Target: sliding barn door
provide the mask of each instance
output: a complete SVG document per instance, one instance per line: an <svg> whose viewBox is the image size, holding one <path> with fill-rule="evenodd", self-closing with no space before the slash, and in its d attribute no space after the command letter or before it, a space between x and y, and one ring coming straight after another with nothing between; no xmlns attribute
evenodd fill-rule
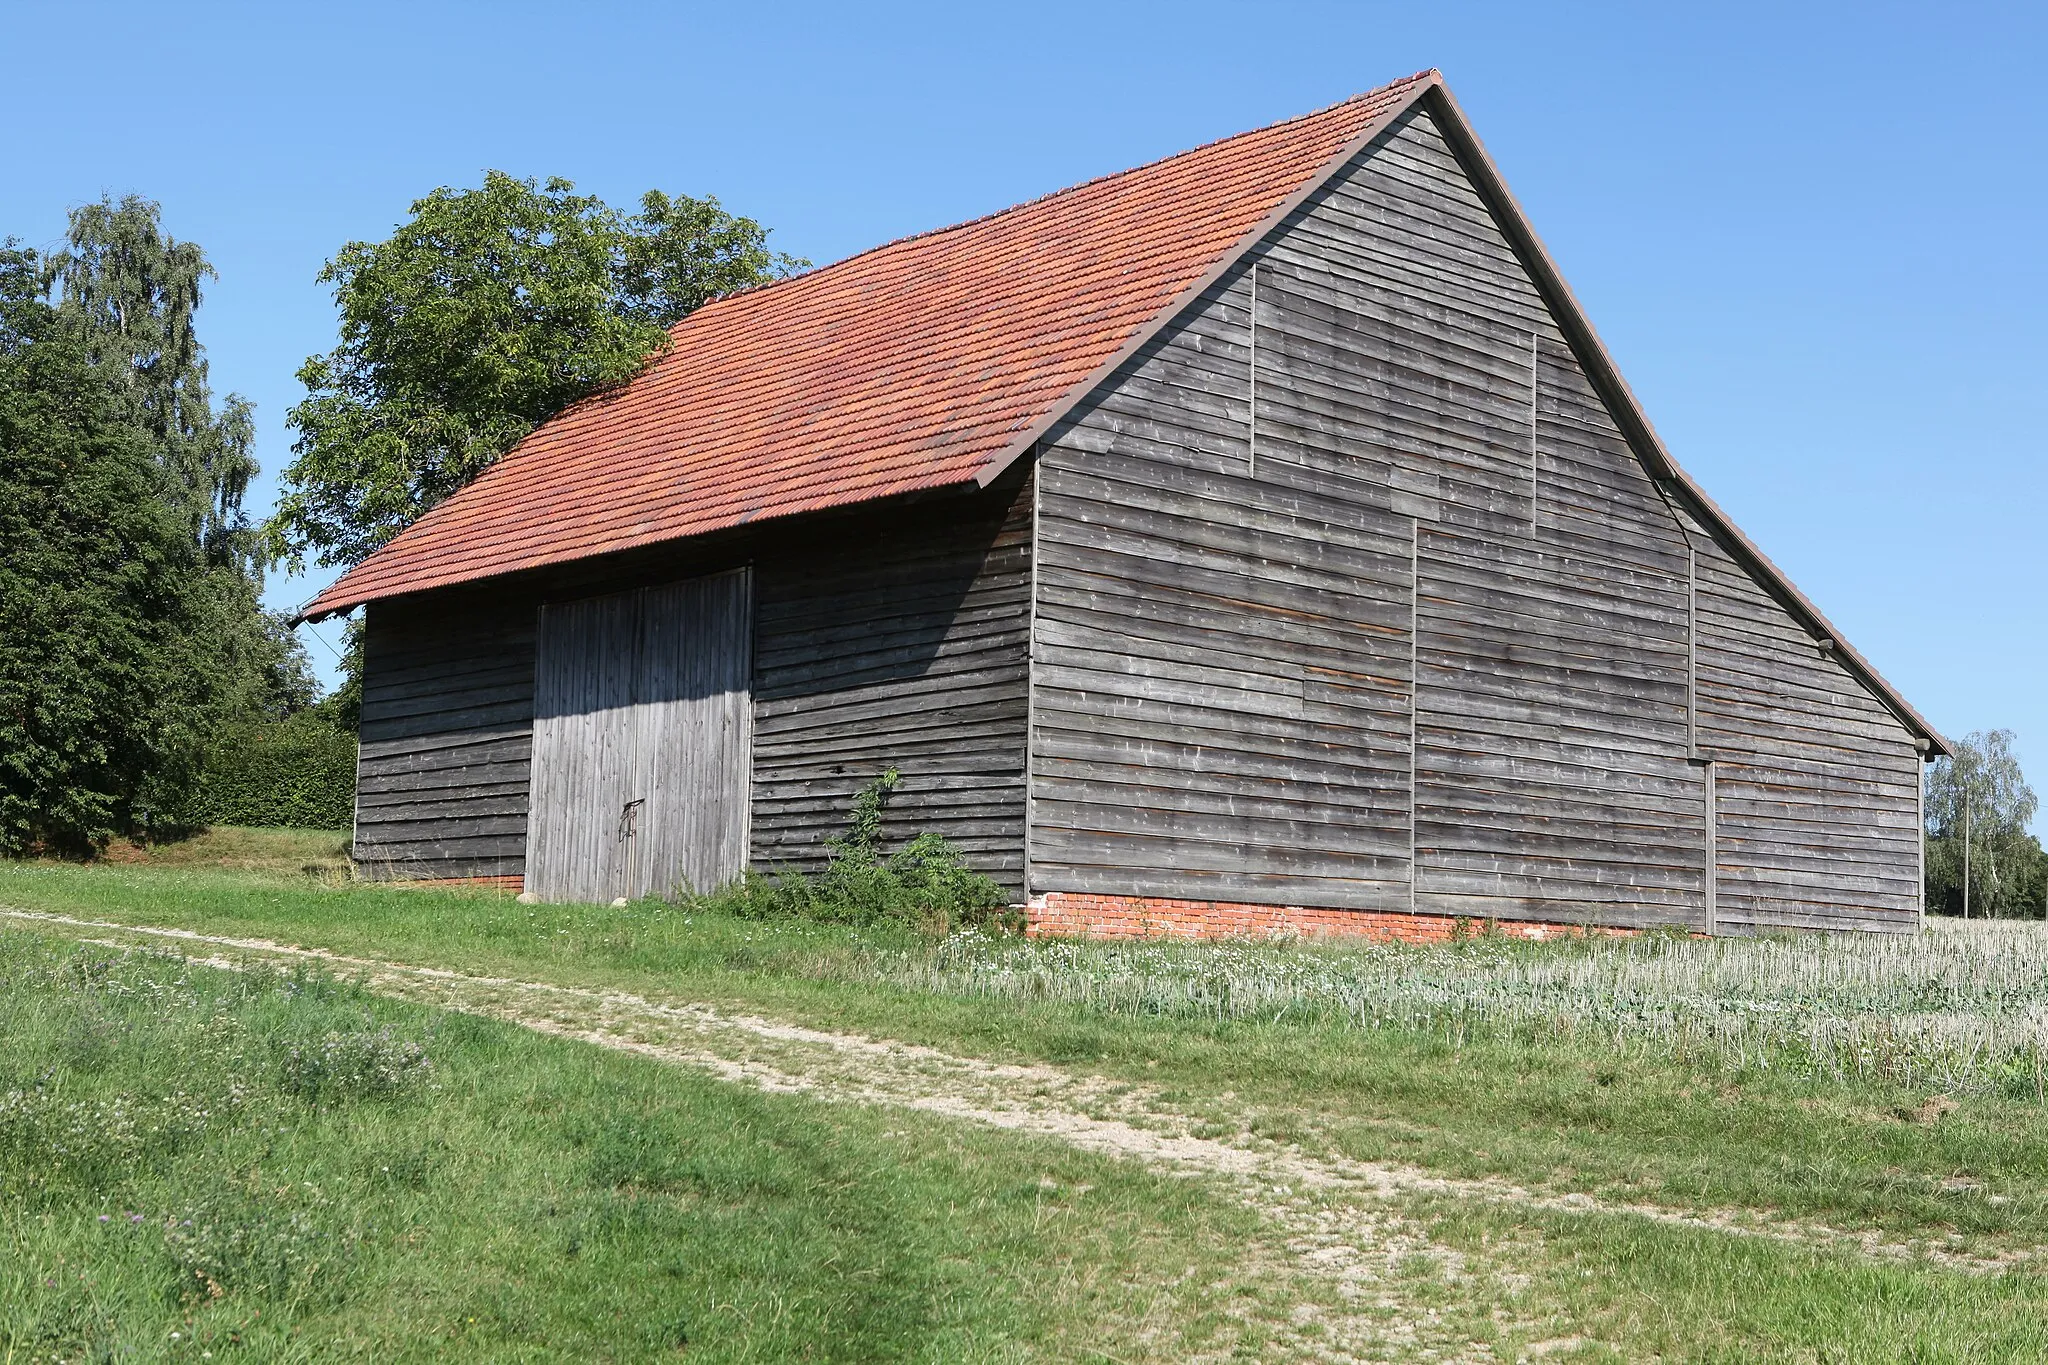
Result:
<svg viewBox="0 0 2048 1365"><path fill-rule="evenodd" d="M751 577L745 570L541 609L538 636L535 721L526 887L547 901L589 901L714 888L737 876L745 865L751 750Z"/></svg>
<svg viewBox="0 0 2048 1365"><path fill-rule="evenodd" d="M637 797L645 802L633 830L627 895L664 894L681 887L707 892L737 877L745 866L751 761L751 579L745 569L653 589L644 592L638 677L642 703L635 708Z"/></svg>

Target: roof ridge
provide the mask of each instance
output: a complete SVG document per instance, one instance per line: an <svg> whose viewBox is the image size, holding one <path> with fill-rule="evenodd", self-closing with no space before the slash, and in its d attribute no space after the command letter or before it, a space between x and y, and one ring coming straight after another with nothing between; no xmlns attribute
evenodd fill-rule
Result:
<svg viewBox="0 0 2048 1365"><path fill-rule="evenodd" d="M703 307L761 293L816 276L885 250L963 230L1103 183L1144 172L1165 163L1228 143L1319 117L1348 106L1385 95L1441 73L1434 66L1306 112L1208 140L1136 165L1105 173L958 222L889 239L811 269L734 290L706 301ZM671 325L671 330L687 321L687 317Z"/></svg>

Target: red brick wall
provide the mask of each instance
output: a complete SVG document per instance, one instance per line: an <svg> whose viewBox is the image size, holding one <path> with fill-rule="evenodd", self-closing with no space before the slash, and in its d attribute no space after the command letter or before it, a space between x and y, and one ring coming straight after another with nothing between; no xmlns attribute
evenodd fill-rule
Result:
<svg viewBox="0 0 2048 1365"><path fill-rule="evenodd" d="M1416 943L1435 943L1490 929L1507 935L1536 939L1579 933L1631 935L1634 930L1593 928L1528 921L1477 921L1433 914L1371 911L1051 892L1032 899L1027 908L1027 934L1113 938L1154 936L1199 938L1343 935Z"/></svg>

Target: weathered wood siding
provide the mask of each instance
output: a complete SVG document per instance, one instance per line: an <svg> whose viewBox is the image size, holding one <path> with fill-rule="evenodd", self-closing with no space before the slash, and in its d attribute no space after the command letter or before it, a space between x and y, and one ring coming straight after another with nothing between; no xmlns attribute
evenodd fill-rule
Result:
<svg viewBox="0 0 2048 1365"><path fill-rule="evenodd" d="M519 875L524 867L534 682L534 611L531 602L509 602L490 592L471 589L368 606L354 855L364 875L379 879Z"/></svg>
<svg viewBox="0 0 2048 1365"><path fill-rule="evenodd" d="M1276 465L1248 474L1246 284L1240 279L1155 345L1130 376L1042 448L1034 686L1032 889L1247 900L1312 896L1314 903L1363 908L1405 908L1409 844L1408 780L1411 534L1406 519L1372 506L1356 472Z"/></svg>
<svg viewBox="0 0 2048 1365"><path fill-rule="evenodd" d="M759 868L821 866L827 840L842 834L853 793L893 766L902 776L885 815L884 836L891 844L915 832L936 831L959 845L972 865L1015 891L1022 885L1031 487L1028 479L979 497L927 503L886 519L855 520L829 535L787 541L756 559L757 624L755 649L752 862Z"/></svg>
<svg viewBox="0 0 2048 1365"><path fill-rule="evenodd" d="M755 867L819 867L827 840L843 832L853 792L893 765L903 776L884 823L887 840L933 829L958 843L974 865L1014 891L1021 890L1031 499L1029 480L976 497L939 500L809 525L780 525L710 548L613 571L590 565L539 579L378 604L370 608L357 854L367 875L383 877L518 875L525 871L535 667L535 621L541 603L573 601L752 563L756 597L749 858Z"/></svg>
<svg viewBox="0 0 2048 1365"><path fill-rule="evenodd" d="M1920 759L1907 729L1721 546L1699 531L1699 721L1701 749L1716 760L1717 916L1723 930L1734 932L1792 928L1914 930L1920 921Z"/></svg>
<svg viewBox="0 0 2048 1365"><path fill-rule="evenodd" d="M1646 472L1576 360L1534 282L1426 110L1416 109L1313 198L1042 443L1032 774L1031 889L1244 900L1639 925L1708 926L1706 772L1693 748L1693 555L1680 514ZM1722 772L1723 811L1743 810L1742 777ZM1723 867L1742 841L1728 825Z"/></svg>
<svg viewBox="0 0 2048 1365"><path fill-rule="evenodd" d="M551 901L592 901L718 888L745 868L749 785L752 598L749 569L741 569L540 608L526 888Z"/></svg>
<svg viewBox="0 0 2048 1365"><path fill-rule="evenodd" d="M549 901L601 902L625 893L627 847L621 817L624 803L637 795L634 755L639 718L634 704L641 667L640 644L644 590L637 590L541 606L537 622L535 704L524 888Z"/></svg>

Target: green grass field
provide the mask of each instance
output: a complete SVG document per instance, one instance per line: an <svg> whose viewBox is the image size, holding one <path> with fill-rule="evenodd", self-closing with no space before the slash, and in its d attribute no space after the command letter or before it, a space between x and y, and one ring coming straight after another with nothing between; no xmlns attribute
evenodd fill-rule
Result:
<svg viewBox="0 0 2048 1365"><path fill-rule="evenodd" d="M0 1360L239 1351L262 1360L302 1355L755 1359L1343 1359L1332 1323L1380 1314L1386 1328L1371 1354L1556 1359L1991 1361L2048 1359L2048 1288L2033 1254L2048 1243L2048 1111L2036 1088L2048 942L2012 928L1911 944L1471 944L1449 949L1241 945L1063 945L740 921L651 904L614 909L520 905L504 896L340 886L260 855L261 837L226 836L237 864L0 865L0 907L309 945L369 958L686 1002L1078 1076L1143 1095L1193 1134L1243 1134L1314 1160L1399 1164L1465 1186L1410 1190L1384 1205L1415 1248L1364 1290L1318 1272L1309 1238L1225 1179L1184 1179L1039 1135L726 1083L704 1072L372 994L344 978L216 970L63 942L93 931L17 919L0 940L5 1009L0 1164L12 1237L0 1246ZM68 1124L131 1135L96 1155L51 1162ZM1322 1191L1312 1214L1359 1243L1352 1195Z"/></svg>

